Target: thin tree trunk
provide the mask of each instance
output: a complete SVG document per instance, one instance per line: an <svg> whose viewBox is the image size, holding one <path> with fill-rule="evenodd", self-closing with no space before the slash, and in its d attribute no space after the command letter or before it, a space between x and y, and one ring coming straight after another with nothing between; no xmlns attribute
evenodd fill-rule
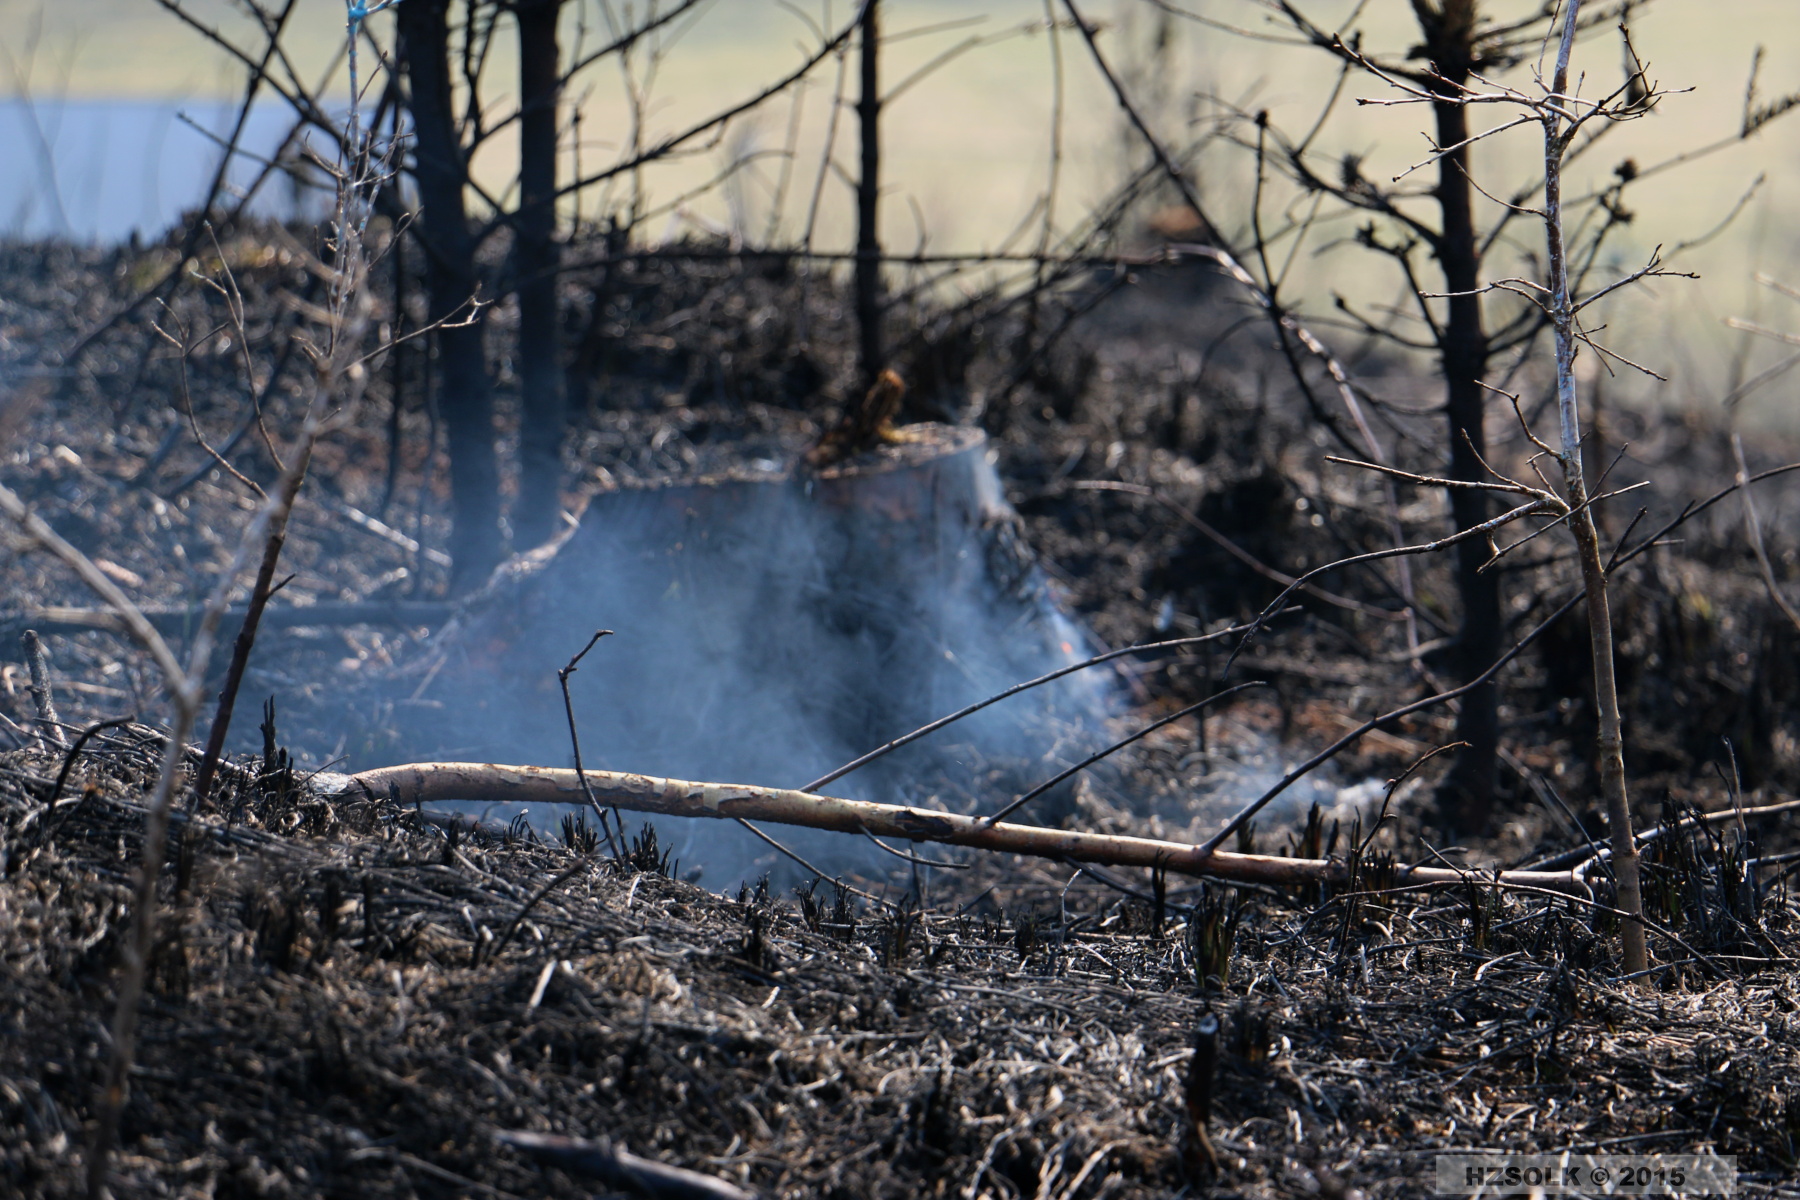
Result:
<svg viewBox="0 0 1800 1200"><path fill-rule="evenodd" d="M493 408L480 313L470 320L467 307L480 291L474 244L465 206L466 164L457 135L452 102L448 31L451 0L409 0L395 8L408 81L415 139L413 171L421 206L415 228L427 255L428 321L450 323L433 334L438 353L439 409L443 415L449 452L452 505L452 592L466 591L484 581L502 556L499 520L499 477L494 441Z"/></svg>
<svg viewBox="0 0 1800 1200"><path fill-rule="evenodd" d="M560 253L555 237L560 66L557 24L562 0L521 0L516 9L519 32L521 105L520 146L520 200L516 224L515 262L519 278L520 486L512 517L515 546L521 550L540 544L556 533L560 508L561 454L566 418L557 282Z"/></svg>
<svg viewBox="0 0 1800 1200"><path fill-rule="evenodd" d="M1625 780L1621 713L1618 698L1606 570L1589 499L1581 455L1579 414L1573 366L1576 354L1575 313L1571 297L1563 226L1560 171L1566 147L1558 115L1545 116L1545 218L1552 322L1556 339L1556 374L1561 441L1559 457L1571 510L1569 524L1579 548L1589 623L1599 732L1598 749L1601 794L1608 814L1619 910L1641 917L1643 913L1638 856ZM1625 974L1634 975L1649 969L1644 925L1627 917L1620 922ZM1570 0L1552 90L1564 94L1580 0Z"/></svg>
<svg viewBox="0 0 1800 1200"><path fill-rule="evenodd" d="M859 337L860 395L873 386L885 362L881 323L883 304L878 219L880 176L880 123L878 2L870 0L863 14L860 35L860 96L857 108L860 124L860 170L857 193L858 235L854 288Z"/></svg>
<svg viewBox="0 0 1800 1200"><path fill-rule="evenodd" d="M236 635L231 661L221 690L205 749L194 782L189 804L190 810L205 801L222 755L233 716L237 697L263 614L275 585L274 576L284 549L287 524L295 499L308 471L314 443L308 440L303 443L291 468L282 478L279 505L274 512L243 622Z"/></svg>
<svg viewBox="0 0 1800 1200"><path fill-rule="evenodd" d="M1437 255L1449 296L1442 355L1450 456L1449 478L1479 481L1486 450L1484 426L1485 396L1481 386L1490 352L1478 290L1482 258L1475 228L1467 142L1470 132L1467 106L1453 101L1471 73L1478 8L1477 0L1448 0L1440 6L1419 10L1431 60L1444 81L1436 89L1445 99L1433 105L1438 146L1462 146L1441 158L1435 194L1442 214ZM1465 743L1444 783L1439 804L1458 830L1474 833L1487 823L1493 806L1498 745L1497 683L1491 681L1463 697L1454 738ZM1456 581L1462 608L1454 665L1460 683L1485 673L1501 653L1501 609L1498 574L1479 571L1489 552L1485 540L1471 537L1456 547ZM1454 489L1450 495L1456 532L1479 526L1493 515L1489 494L1475 489Z"/></svg>

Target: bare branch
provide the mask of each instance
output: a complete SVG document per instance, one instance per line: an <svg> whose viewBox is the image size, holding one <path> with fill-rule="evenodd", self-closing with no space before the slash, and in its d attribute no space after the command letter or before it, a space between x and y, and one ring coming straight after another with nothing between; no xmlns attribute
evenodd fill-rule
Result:
<svg viewBox="0 0 1800 1200"><path fill-rule="evenodd" d="M1288 883L1345 878L1343 862L1232 853L1166 841L1003 823L989 825L984 818L757 786L684 781L612 772L588 771L589 782L602 802L622 809L696 818L760 820L862 836L864 831L885 837L966 846L981 850L1118 866L1159 867L1175 874L1268 883ZM396 796L407 805L459 800L587 806L587 801L572 769L444 762L424 762L375 769L350 776L319 776L318 784L334 795ZM1523 885L1586 894L1586 883L1571 873L1510 872L1501 877ZM1402 865L1397 876L1402 883L1451 882L1459 877L1454 870Z"/></svg>
<svg viewBox="0 0 1800 1200"><path fill-rule="evenodd" d="M84 554L57 534L10 489L0 483L0 509L36 541L67 566L117 614L127 632L151 655L171 692L180 698L185 671L168 644L121 589Z"/></svg>
<svg viewBox="0 0 1800 1200"><path fill-rule="evenodd" d="M792 86L849 41L862 19L862 11L872 0L863 0L851 20L798 67L775 82L722 111L662 140L627 159L563 185L538 203L552 204L564 197L615 177L635 171L652 162L667 157L696 138L722 127L737 117L759 106ZM519 209L492 220L477 232L477 240L484 240L499 228L517 218Z"/></svg>
<svg viewBox="0 0 1800 1200"><path fill-rule="evenodd" d="M1645 266L1587 296L1574 304L1572 311L1576 313L1615 291L1646 278L1659 277L1699 278L1698 273L1665 270L1661 268L1661 244L1653 250L1649 263Z"/></svg>
<svg viewBox="0 0 1800 1200"><path fill-rule="evenodd" d="M1742 496L1746 529L1759 565L1759 569L1771 601L1796 629L1800 631L1800 614L1787 599L1778 586L1763 538L1760 516L1756 507L1752 490L1744 486ZM1734 432L1732 442L1737 469L1736 480L1740 486L1748 481L1749 473L1741 436Z"/></svg>
<svg viewBox="0 0 1800 1200"><path fill-rule="evenodd" d="M1391 182L1399 182L1411 174L1429 165L1436 164L1444 158L1460 150L1511 129L1536 122L1539 118L1529 114L1478 133L1448 147L1434 147L1434 152L1427 158L1410 166L1399 174L1392 177Z"/></svg>
<svg viewBox="0 0 1800 1200"><path fill-rule="evenodd" d="M1495 483L1424 476L1380 464L1327 456L1325 461L1374 471L1421 486L1441 488L1492 491L1533 496L1546 504L1555 498L1544 492L1509 480Z"/></svg>

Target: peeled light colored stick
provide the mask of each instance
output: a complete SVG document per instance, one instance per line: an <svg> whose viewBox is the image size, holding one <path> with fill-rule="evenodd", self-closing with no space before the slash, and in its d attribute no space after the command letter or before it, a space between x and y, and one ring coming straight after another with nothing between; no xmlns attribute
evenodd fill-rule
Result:
<svg viewBox="0 0 1800 1200"><path fill-rule="evenodd" d="M685 817L764 821L841 832L961 845L985 850L1114 866L1162 868L1175 874L1271 885L1344 879L1343 862L1231 853L1166 841L1003 823L987 825L982 818L763 787L680 781L632 774L589 770L584 773L595 800L606 806ZM404 805L449 801L589 805L574 769L472 763L426 762L374 769L351 776L317 776L315 784L328 792L391 798ZM1589 888L1576 871L1513 871L1501 873L1498 881L1585 895ZM1395 882L1407 884L1492 880L1492 875L1437 867L1399 866Z"/></svg>

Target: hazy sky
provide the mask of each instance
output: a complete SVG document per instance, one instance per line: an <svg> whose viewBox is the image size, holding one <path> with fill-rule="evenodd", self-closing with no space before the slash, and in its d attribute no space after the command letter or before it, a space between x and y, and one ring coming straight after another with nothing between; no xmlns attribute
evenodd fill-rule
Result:
<svg viewBox="0 0 1800 1200"><path fill-rule="evenodd" d="M883 231L891 246L942 250L996 247L1031 217L1046 192L1056 63L1043 0L886 0L884 74L890 85L972 38L980 41L893 103L884 127L888 190ZM1618 310L1633 342L1656 348L1693 390L1715 386L1724 315L1746 313L1800 329L1800 309L1748 282L1755 269L1800 281L1788 216L1800 200L1800 114L1751 140L1659 177L1630 200L1638 217L1618 246L1619 268L1703 234L1719 222L1760 175L1764 186L1730 230L1686 258L1702 282L1666 283ZM0 0L0 91L18 92L25 75L41 109L59 96L205 103L239 88L243 72L152 0ZM1633 21L1636 46L1663 87L1693 89L1667 98L1658 114L1620 129L1586 169L1599 180L1628 155L1644 166L1735 134L1755 47L1765 44L1764 95L1800 90L1800 5L1794 0L1655 0ZM1188 116L1217 112L1219 98L1296 131L1309 127L1336 73L1317 51L1250 40L1176 18L1170 53L1155 60L1148 49L1157 14L1144 0L1077 0L1085 15L1107 22L1101 43L1132 76L1167 136L1181 136ZM819 170L838 69L827 62L795 100L781 97L740 121L705 152L644 174L647 204L665 204L718 173L734 154L758 156L736 191L695 201L652 232L735 224L760 241L778 188L788 237L802 227ZM830 27L853 13L850 0L713 0L659 56L643 119L647 141L683 128L793 68L816 37L795 9ZM1060 34L1064 137L1056 223L1069 230L1139 152L1130 142L1079 38ZM1426 154L1419 109L1341 106L1320 134L1319 147L1363 156L1368 177L1386 180ZM618 154L630 134L630 106L618 64L605 63L580 81L582 164L590 169ZM287 48L298 73L311 82L323 73L341 37L343 7L334 0L299 0ZM1295 287L1323 299L1331 287L1386 288L1382 268L1352 248L1296 257ZM1200 186L1222 224L1243 229L1250 181L1245 155L1223 147L1206 154ZM1476 169L1498 189L1532 167L1542 152L1529 130L1481 146ZM1369 0L1359 17L1370 47L1405 49L1416 37L1407 0ZM1593 94L1616 86L1622 74L1618 36L1604 30L1578 52ZM827 178L817 224L820 245L846 244L850 194L844 178ZM1256 31L1274 28L1257 0L1181 0L1189 10ZM228 0L186 0L196 17L254 46L254 29ZM570 3L564 44L607 40L599 0ZM504 26L487 73L501 111L515 70ZM503 136L483 151L481 173L502 189L515 149ZM851 113L840 116L836 159L849 175L856 169ZM1305 6L1326 26L1358 9L1352 0L1311 0ZM1345 98L1392 96L1378 80L1351 80ZM1499 18L1535 9L1535 0L1492 0ZM1675 343L1694 346L1695 363L1673 362ZM642 15L646 4L614 2L617 13ZM795 156L782 158L791 128L798 130ZM373 22L385 39L391 17ZM1273 219L1286 197L1272 193Z"/></svg>

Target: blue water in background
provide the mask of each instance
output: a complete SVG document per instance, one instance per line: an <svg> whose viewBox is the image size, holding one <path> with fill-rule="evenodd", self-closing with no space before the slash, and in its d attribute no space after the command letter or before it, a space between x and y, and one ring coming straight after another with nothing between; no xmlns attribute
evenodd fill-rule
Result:
<svg viewBox="0 0 1800 1200"><path fill-rule="evenodd" d="M224 153L222 142L235 123L240 101L202 99L189 101L12 99L0 99L0 221L0 236L17 239L57 238L82 243L116 243L136 235L154 238L206 201L205 190ZM254 181L293 128L295 117L285 105L267 104L252 107L227 176L222 204L230 207ZM329 208L329 196L296 181L288 172L275 172L258 190L248 210L253 215L282 219L321 215ZM287 151L291 157L304 144L297 138ZM326 146L315 130L311 143Z"/></svg>

